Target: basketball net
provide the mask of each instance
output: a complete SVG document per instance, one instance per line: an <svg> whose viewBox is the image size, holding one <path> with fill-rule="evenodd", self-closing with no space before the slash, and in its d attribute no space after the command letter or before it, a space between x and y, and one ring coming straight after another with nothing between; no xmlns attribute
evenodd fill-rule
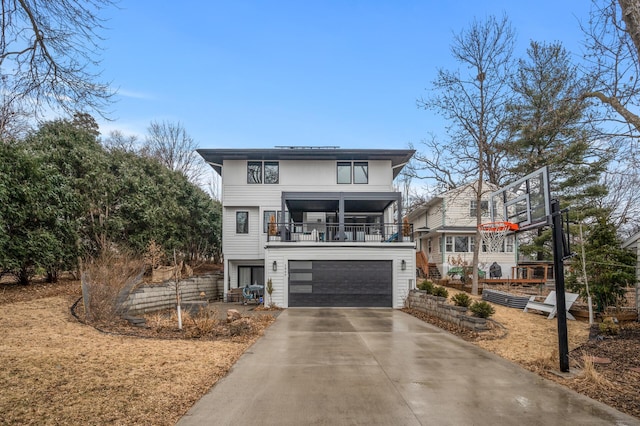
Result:
<svg viewBox="0 0 640 426"><path fill-rule="evenodd" d="M508 234L518 230L518 225L510 222L490 222L478 225L478 229L481 235L482 240L487 249L488 252L500 252L503 246L503 242Z"/></svg>

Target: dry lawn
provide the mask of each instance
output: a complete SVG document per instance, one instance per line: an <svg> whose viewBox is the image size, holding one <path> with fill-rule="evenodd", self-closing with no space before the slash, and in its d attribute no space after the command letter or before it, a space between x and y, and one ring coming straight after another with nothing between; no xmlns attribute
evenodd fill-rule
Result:
<svg viewBox="0 0 640 426"><path fill-rule="evenodd" d="M68 312L72 301L69 297L47 297L34 300L1 305L0 330L3 336L0 345L1 366L0 371L0 424L36 424L40 425L81 424L121 424L172 425L220 378L225 375L238 358L260 335L233 341L165 340L108 335L77 322Z"/></svg>

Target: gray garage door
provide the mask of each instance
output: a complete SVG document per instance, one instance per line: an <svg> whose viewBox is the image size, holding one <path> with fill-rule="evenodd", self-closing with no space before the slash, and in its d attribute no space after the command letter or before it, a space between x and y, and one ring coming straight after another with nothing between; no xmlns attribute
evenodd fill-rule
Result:
<svg viewBox="0 0 640 426"><path fill-rule="evenodd" d="M289 261L289 307L392 307L392 261L356 261L337 260L333 261Z"/></svg>

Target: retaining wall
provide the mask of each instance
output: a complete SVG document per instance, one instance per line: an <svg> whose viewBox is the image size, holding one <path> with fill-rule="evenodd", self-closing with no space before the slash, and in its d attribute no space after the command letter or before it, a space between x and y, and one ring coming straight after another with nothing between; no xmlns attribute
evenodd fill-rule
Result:
<svg viewBox="0 0 640 426"><path fill-rule="evenodd" d="M411 290L407 299L407 307L415 309L456 325L479 332L488 330L487 319L467 315L467 308L457 306L446 303L446 298L429 295L424 291L420 290Z"/></svg>
<svg viewBox="0 0 640 426"><path fill-rule="evenodd" d="M159 284L145 284L135 289L129 296L126 303L129 309L129 314L138 315L159 310L171 308L175 308L175 285L172 279ZM208 275L196 276L183 280L179 282L182 302L186 303L191 302L216 300L222 295L224 282L221 274L210 274Z"/></svg>

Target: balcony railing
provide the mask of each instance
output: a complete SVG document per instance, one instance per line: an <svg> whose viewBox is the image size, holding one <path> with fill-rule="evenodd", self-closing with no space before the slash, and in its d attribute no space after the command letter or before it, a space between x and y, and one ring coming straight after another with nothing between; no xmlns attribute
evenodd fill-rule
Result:
<svg viewBox="0 0 640 426"><path fill-rule="evenodd" d="M266 241L275 242L273 241L292 242L300 241L333 243L335 242L390 243L402 241L407 242L413 242L413 227L410 223L401 225L388 223L384 224L376 223L352 224L345 224L342 230L339 224L331 223L306 222L281 225L270 223ZM280 232L283 228L285 232Z"/></svg>

